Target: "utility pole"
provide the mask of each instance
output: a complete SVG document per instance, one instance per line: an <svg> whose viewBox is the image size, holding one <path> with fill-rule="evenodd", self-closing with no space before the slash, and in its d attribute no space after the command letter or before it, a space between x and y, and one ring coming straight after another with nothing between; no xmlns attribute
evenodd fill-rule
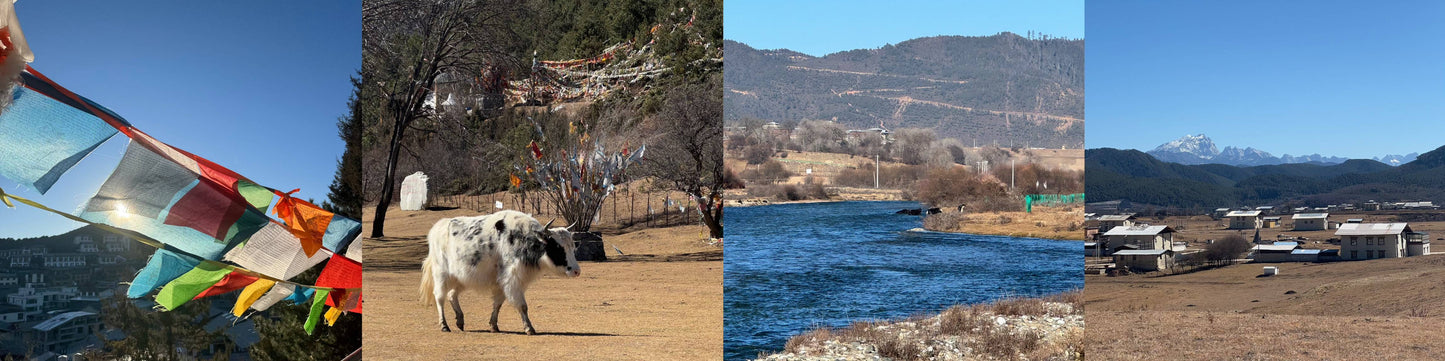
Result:
<svg viewBox="0 0 1445 361"><path fill-rule="evenodd" d="M875 189L881 188L880 179L881 158L880 154L875 152Z"/></svg>
<svg viewBox="0 0 1445 361"><path fill-rule="evenodd" d="M1013 191L1015 188L1015 160L1010 158L1010 177L1011 175L1010 184L1010 191Z"/></svg>

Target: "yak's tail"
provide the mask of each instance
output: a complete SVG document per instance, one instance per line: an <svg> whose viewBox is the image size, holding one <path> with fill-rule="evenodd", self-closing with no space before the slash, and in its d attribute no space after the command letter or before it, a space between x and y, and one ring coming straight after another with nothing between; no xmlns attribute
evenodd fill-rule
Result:
<svg viewBox="0 0 1445 361"><path fill-rule="evenodd" d="M422 271L422 277L419 290L420 292L421 301L426 302L435 302L435 284L435 278L433 275L433 264L432 257L428 256L423 262Z"/></svg>

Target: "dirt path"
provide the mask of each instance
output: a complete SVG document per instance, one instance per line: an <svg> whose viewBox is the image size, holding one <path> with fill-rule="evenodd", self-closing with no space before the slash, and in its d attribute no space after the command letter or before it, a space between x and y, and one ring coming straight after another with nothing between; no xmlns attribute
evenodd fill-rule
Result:
<svg viewBox="0 0 1445 361"><path fill-rule="evenodd" d="M582 262L583 275L574 279L543 277L526 292L532 321L540 335L530 337L519 333L523 325L515 309L505 305L499 319L500 334L486 331L491 302L478 294L463 294L462 304L467 320L467 332L440 332L434 306L418 299L419 262L426 252L425 238L419 234L438 218L460 215L454 211L438 212L392 212L388 218L388 239L365 239L367 311L363 326L368 358L388 360L481 359L714 360L722 358L723 317L722 306L722 250L701 241L702 226L687 226L653 229L606 236L609 262ZM627 254L619 256L613 245Z"/></svg>

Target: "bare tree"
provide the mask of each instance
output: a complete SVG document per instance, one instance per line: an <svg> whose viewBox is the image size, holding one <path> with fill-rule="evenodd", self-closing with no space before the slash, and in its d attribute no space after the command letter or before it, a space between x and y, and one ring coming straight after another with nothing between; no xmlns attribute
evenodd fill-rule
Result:
<svg viewBox="0 0 1445 361"><path fill-rule="evenodd" d="M1242 257L1250 251L1252 247L1251 243L1242 236L1235 234L1230 234L1206 246L1205 253L1206 259L1212 264L1218 265L1231 263L1233 261Z"/></svg>
<svg viewBox="0 0 1445 361"><path fill-rule="evenodd" d="M650 142L651 151L643 162L646 166L648 175L672 184L673 188L685 193L697 203L704 224L708 227L711 238L723 238L723 199L722 194L726 180L722 144L723 131L721 122L723 111L721 87L716 80L706 83L683 86L672 90L668 95L662 108L656 116L657 128Z"/></svg>
<svg viewBox="0 0 1445 361"><path fill-rule="evenodd" d="M906 164L915 165L919 165L928 161L929 155L927 152L931 147L936 138L934 131L930 129L914 128L904 128L896 132L894 136L897 144L894 148L895 158Z"/></svg>
<svg viewBox="0 0 1445 361"><path fill-rule="evenodd" d="M406 132L415 127L414 122L431 116L434 112L423 105L430 95L440 75L453 72L463 74L478 71L488 61L498 61L506 55L504 48L510 33L507 21L514 18L523 8L520 3L499 1L433 0L369 0L363 2L363 82L368 86L374 86L381 99L381 119L375 120L375 136L387 138L386 166L373 222L372 237L384 237L384 223L387 210L393 198L398 159Z"/></svg>

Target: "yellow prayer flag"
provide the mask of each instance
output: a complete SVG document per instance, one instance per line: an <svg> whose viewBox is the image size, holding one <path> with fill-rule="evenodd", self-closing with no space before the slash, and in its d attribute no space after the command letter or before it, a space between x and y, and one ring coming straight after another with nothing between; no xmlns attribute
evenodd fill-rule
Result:
<svg viewBox="0 0 1445 361"><path fill-rule="evenodd" d="M333 326L338 317L342 314L342 309L338 308L332 307L325 313L324 317L327 322L327 326Z"/></svg>
<svg viewBox="0 0 1445 361"><path fill-rule="evenodd" d="M261 278L244 288L238 298L233 308L233 314L237 317L241 317L243 313L263 295L267 292L274 286L276 282L268 279Z"/></svg>

